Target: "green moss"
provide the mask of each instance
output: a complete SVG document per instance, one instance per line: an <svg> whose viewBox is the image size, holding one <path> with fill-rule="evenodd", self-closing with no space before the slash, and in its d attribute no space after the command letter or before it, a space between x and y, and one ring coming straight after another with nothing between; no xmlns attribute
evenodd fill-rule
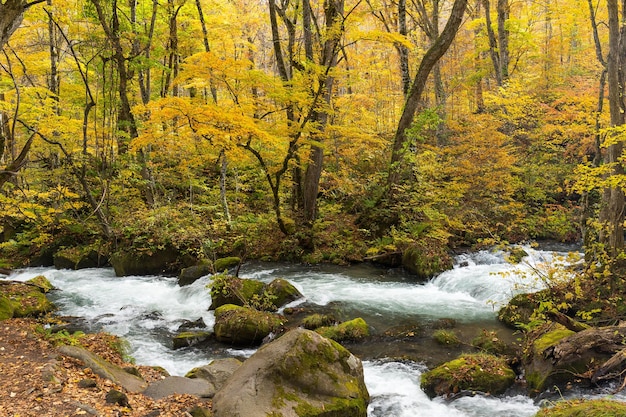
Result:
<svg viewBox="0 0 626 417"><path fill-rule="evenodd" d="M53 289L55 288L53 286L46 277L42 275L39 275L35 277L27 281L27 282L36 286L41 289L42 293L47 293Z"/></svg>
<svg viewBox="0 0 626 417"><path fill-rule="evenodd" d="M461 342L457 335L453 331L440 329L434 332L433 335L434 340L439 344L445 346L450 346L454 347L459 346Z"/></svg>
<svg viewBox="0 0 626 417"><path fill-rule="evenodd" d="M272 332L278 331L283 326L283 319L281 316L244 307L230 306L222 306L216 313L216 322L214 326L215 335L218 341L228 343L232 343L238 345L253 345L259 343Z"/></svg>
<svg viewBox="0 0 626 417"><path fill-rule="evenodd" d="M271 300L272 303L277 309L288 303L303 297L303 296L298 289L286 280L278 278L269 283L266 290L268 296Z"/></svg>
<svg viewBox="0 0 626 417"><path fill-rule="evenodd" d="M576 333L574 331L567 329L560 325L556 329L548 332L543 335L533 342L533 350L537 355L544 351L548 348L554 345L562 339Z"/></svg>
<svg viewBox="0 0 626 417"><path fill-rule="evenodd" d="M439 395L444 395L462 390L471 390L491 393L495 395L503 393L515 381L515 374L504 359L492 355L482 354L464 355L455 360L451 361L423 374L421 385L425 392L431 397Z"/></svg>
<svg viewBox="0 0 626 417"><path fill-rule="evenodd" d="M357 341L369 336L369 328L366 322L361 318L355 318L355 319L341 323L335 326L321 327L315 330L316 332L325 337L338 342L345 341Z"/></svg>
<svg viewBox="0 0 626 417"><path fill-rule="evenodd" d="M515 349L500 339L496 331L482 330L479 336L475 337L470 344L475 347L486 353L498 355L509 355L511 356L515 354Z"/></svg>
<svg viewBox="0 0 626 417"><path fill-rule="evenodd" d="M232 304L226 304L219 307L215 310L215 318L217 319L224 315L225 314L230 311L241 309L244 309L244 307Z"/></svg>
<svg viewBox="0 0 626 417"><path fill-rule="evenodd" d="M212 277L211 289L210 292L212 299L212 304L210 308L214 309L225 304L233 304L241 306L250 305L253 298L262 296L264 291L265 284L260 281L249 279L243 279L228 275L220 274Z"/></svg>
<svg viewBox="0 0 626 417"><path fill-rule="evenodd" d="M207 332L183 332L173 337L173 348L176 349L187 347L195 345L204 341L210 337L211 333Z"/></svg>
<svg viewBox="0 0 626 417"><path fill-rule="evenodd" d="M609 417L626 416L626 403L609 400L574 400L572 401L565 401L558 403L554 406L540 410L536 415L538 417Z"/></svg>
<svg viewBox="0 0 626 417"><path fill-rule="evenodd" d="M517 264L521 262L524 257L528 256L528 254L522 247L518 246L515 246L508 249L508 253L505 256L506 261L513 264Z"/></svg>
<svg viewBox="0 0 626 417"><path fill-rule="evenodd" d="M307 329L312 330L325 326L330 326L337 321L332 315L313 314L306 317L302 320L302 326Z"/></svg>
<svg viewBox="0 0 626 417"><path fill-rule="evenodd" d="M54 308L53 304L47 299L45 295L37 289L34 289L22 294L16 295L11 297L15 307L14 313L14 317L35 317L52 311Z"/></svg>
<svg viewBox="0 0 626 417"><path fill-rule="evenodd" d="M213 265L215 271L218 272L222 272L228 269L236 266L240 264L241 260L241 258L237 257L224 257L226 258L222 258L216 259Z"/></svg>
<svg viewBox="0 0 626 417"><path fill-rule="evenodd" d="M15 306L14 305L7 297L0 295L0 320L4 320L12 318L14 315Z"/></svg>

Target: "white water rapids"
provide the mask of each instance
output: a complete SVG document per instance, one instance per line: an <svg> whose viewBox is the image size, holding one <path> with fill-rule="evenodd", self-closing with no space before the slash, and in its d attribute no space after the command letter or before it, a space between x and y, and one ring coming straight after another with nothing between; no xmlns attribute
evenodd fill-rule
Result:
<svg viewBox="0 0 626 417"><path fill-rule="evenodd" d="M361 314L369 322L401 321L406 318L429 320L440 318L452 318L460 322L495 321L496 310L518 292L540 289L543 284L533 275L519 271L530 267L513 266L505 262L502 253L484 251L457 257L455 268L423 284L416 284L405 274L363 266L343 267L253 263L242 267L239 275L268 282L279 277L289 280L303 293L308 302L322 305L337 303ZM31 268L11 274L10 279L23 281L43 273L58 290L52 296L60 315L79 316L97 328L125 338L130 343L132 355L138 364L162 366L174 375L183 375L195 366L204 365L214 358L230 355L249 356L253 351L223 349L207 350L171 350L170 339L183 322L202 318L210 329L214 323L214 313L207 311L211 301L206 287L211 278L205 277L186 287L179 287L175 278L157 277L116 277L110 268L73 271L44 268ZM420 388L420 374L426 370L425 365L388 360L366 360L364 366L366 383L372 399L368 411L369 417L472 416L526 417L534 415L538 409L531 399L521 396L498 398L467 397L448 403L439 399L429 400ZM530 255L524 261L535 266L551 259L555 253L525 248Z"/></svg>

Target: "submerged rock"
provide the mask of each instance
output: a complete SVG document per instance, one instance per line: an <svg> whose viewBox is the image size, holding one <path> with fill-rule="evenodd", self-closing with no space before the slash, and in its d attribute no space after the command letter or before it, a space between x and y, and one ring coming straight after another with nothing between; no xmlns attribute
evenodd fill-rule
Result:
<svg viewBox="0 0 626 417"><path fill-rule="evenodd" d="M515 381L515 373L504 359L492 355L482 354L464 355L452 361L443 364L423 374L422 378L421 387L429 397L443 396L465 390L482 392L496 395L504 393Z"/></svg>
<svg viewBox="0 0 626 417"><path fill-rule="evenodd" d="M213 407L214 417L230 417L234 416L263 417L270 415L274 417L299 416L315 417L328 416L365 417L369 396L364 382L362 366L360 360L338 344L314 332L303 329L294 329L278 339L262 347L239 368L235 372L214 398Z"/></svg>

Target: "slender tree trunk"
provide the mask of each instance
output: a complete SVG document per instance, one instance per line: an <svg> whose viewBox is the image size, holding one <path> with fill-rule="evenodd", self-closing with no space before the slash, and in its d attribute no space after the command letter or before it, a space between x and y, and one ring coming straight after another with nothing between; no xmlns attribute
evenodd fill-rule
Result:
<svg viewBox="0 0 626 417"><path fill-rule="evenodd" d="M435 65L448 49L454 39L462 21L467 5L467 0L455 0L451 14L446 25L441 34L428 50L421 61L419 68L414 80L395 134L389 170L388 181L388 185L391 191L398 184L401 177L401 165L403 158L403 151L407 141L406 131L411 125L414 117L421 103L421 99L429 74Z"/></svg>
<svg viewBox="0 0 626 417"><path fill-rule="evenodd" d="M340 40L340 33L336 27L343 14L343 0L329 0L325 4L326 34L335 34L327 38L324 44L321 62L326 72L319 81L319 89L324 91L323 98L326 105L330 105L334 81L329 71L336 66ZM304 178L303 195L303 204L304 220L306 224L312 225L317 215L317 199L322 171L324 155L324 147L315 145L311 147L309 159ZM328 112L315 110L311 118L316 124L316 132L313 136L317 143L323 141L323 134L328 122Z"/></svg>
<svg viewBox="0 0 626 417"><path fill-rule="evenodd" d="M609 102L611 123L613 127L624 125L623 108L623 102L621 96L621 86L620 72L622 60L620 47L621 31L619 19L619 9L617 0L607 0L609 32L609 51L607 63L607 77L609 92ZM619 186L605 188L603 198L600 219L603 226L600 236L600 240L605 246L607 253L615 259L623 251L624 245L623 225L624 219L624 193ZM624 175L624 170L620 160L623 150L623 143L619 142L609 146L606 150L604 162L611 165L611 175Z"/></svg>
<svg viewBox="0 0 626 417"><path fill-rule="evenodd" d="M489 43L489 51L491 59L494 69L494 73L496 78L496 82L498 86L502 86L503 82L502 69L500 62L500 57L498 51L498 43L492 25L490 10L490 4L489 0L482 0L483 6L485 12L486 24L486 29L488 37Z"/></svg>
<svg viewBox="0 0 626 417"><path fill-rule="evenodd" d="M105 14L100 0L91 0L95 7L101 25L111 45L113 52L112 58L115 64L119 79L118 84L118 93L120 101L118 112L118 127L129 134L130 139L138 138L138 133L135 118L131 110L130 100L128 94L128 85L130 81L129 74L126 64L126 59L120 37L120 25L117 8L117 0L113 0L111 7L112 14L109 25L109 20ZM125 154L128 150L128 139L122 135L118 135L118 154Z"/></svg>
<svg viewBox="0 0 626 417"><path fill-rule="evenodd" d="M510 14L510 7L509 0L497 0L498 43L499 47L498 49L499 55L500 72L502 77L502 82L505 82L509 78L509 31L506 25Z"/></svg>
<svg viewBox="0 0 626 417"><path fill-rule="evenodd" d="M199 18L201 25L203 36L203 42L205 50L207 53L211 51L206 24L202 7L200 0L196 0L196 6L198 13ZM210 81L209 79L211 95L214 103L217 104L218 97L217 94L217 89L214 84L212 78Z"/></svg>
<svg viewBox="0 0 626 417"><path fill-rule="evenodd" d="M405 100L409 93L411 85L409 62L409 50L404 44L397 44L396 48L398 52L400 64L401 78L403 95ZM398 0L398 33L403 36L407 36L408 32L407 27L407 19L406 0Z"/></svg>
<svg viewBox="0 0 626 417"><path fill-rule="evenodd" d="M57 42L56 26L51 16L48 19L48 29L50 64L50 74L48 80L48 88L54 96L53 99L57 104L56 109L57 114L60 114L60 109L58 105L60 89L60 81L58 69L59 57ZM51 0L47 0L47 5L51 7L52 3Z"/></svg>

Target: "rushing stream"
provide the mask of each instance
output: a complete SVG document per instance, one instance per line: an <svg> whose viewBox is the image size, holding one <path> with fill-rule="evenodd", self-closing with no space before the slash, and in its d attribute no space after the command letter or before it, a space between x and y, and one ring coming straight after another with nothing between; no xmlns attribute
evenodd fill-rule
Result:
<svg viewBox="0 0 626 417"><path fill-rule="evenodd" d="M394 270L389 271L365 265L347 267L252 263L242 266L239 275L268 282L277 277L288 279L305 295L307 303L337 307L339 312L347 318L361 316L369 323L375 333L381 333L394 325L448 319L477 328L497 326L496 310L518 292L540 289L542 284L532 274L520 273L520 269L529 270L527 266L512 266L505 262L502 253L484 251L456 257L456 267L423 284L417 284L407 275ZM179 287L175 278L153 276L116 278L113 270L105 268L74 271L45 268L31 268L12 274L9 279L26 280L43 273L58 289L51 297L60 309L59 314L84 318L92 329L105 331L124 337L131 345L131 354L138 364L162 366L174 375L183 375L193 367L203 365L220 356L250 356L254 350L236 350L217 346L202 350L196 349L171 350L171 338L181 324L201 318L210 329L214 322L213 312L208 311L210 297L206 288L211 278L205 277L186 287ZM427 369L423 363L393 361L398 353L379 346L376 353L369 352L364 358L365 379L372 399L368 412L370 416L400 417L417 416L477 416L521 417L534 415L539 408L527 396L515 396L500 398L466 397L449 403L439 399L429 400L419 387L421 373ZM536 266L554 257L555 253L527 248L529 255L524 262Z"/></svg>

